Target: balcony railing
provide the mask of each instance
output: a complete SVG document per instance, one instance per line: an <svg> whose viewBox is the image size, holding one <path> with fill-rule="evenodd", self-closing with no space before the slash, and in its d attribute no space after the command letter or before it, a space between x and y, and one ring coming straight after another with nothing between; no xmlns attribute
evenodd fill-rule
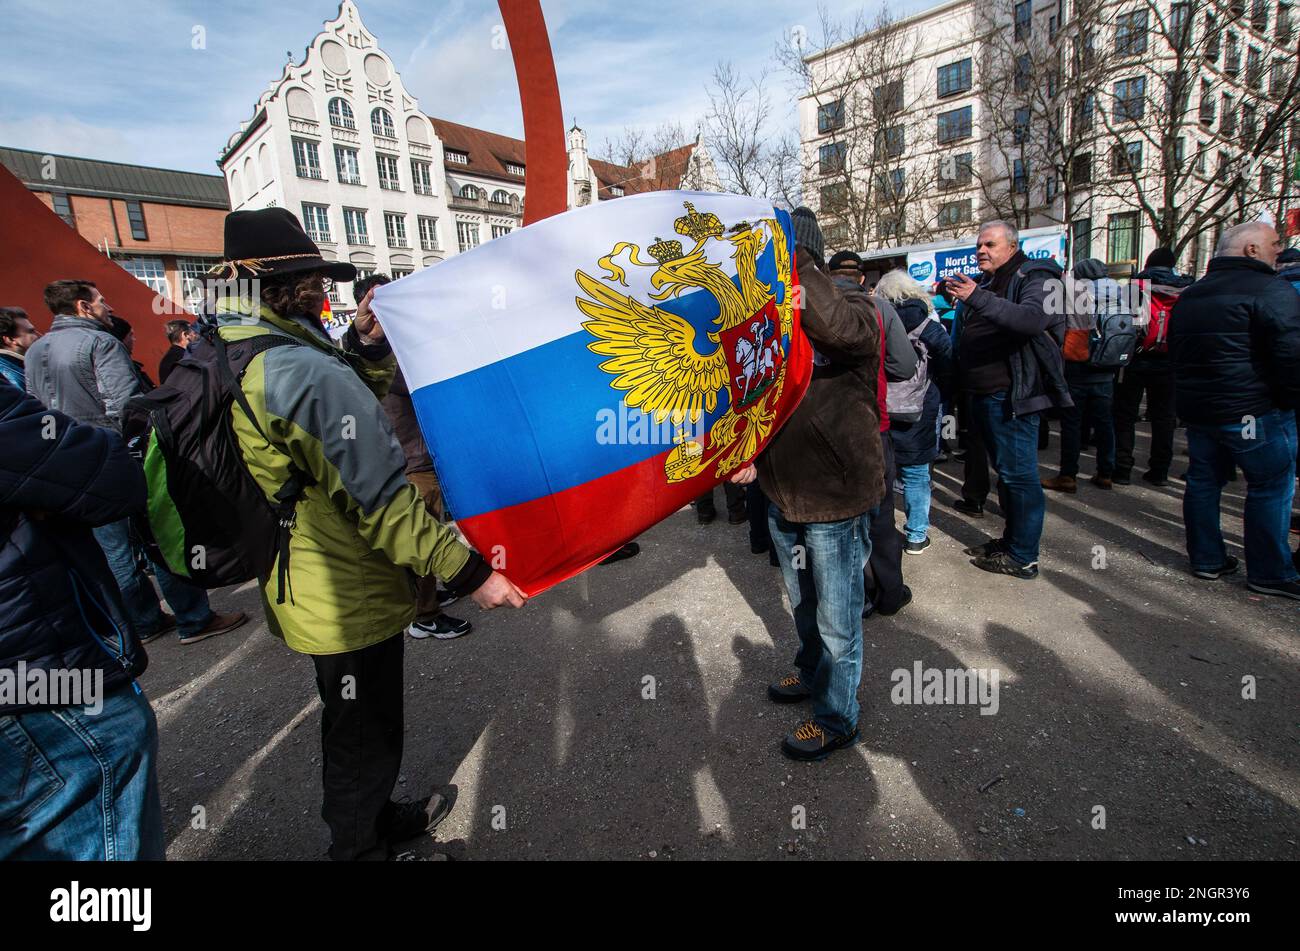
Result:
<svg viewBox="0 0 1300 951"><path fill-rule="evenodd" d="M441 250L437 242L425 240L421 240L421 250L428 252L436 252Z"/></svg>
<svg viewBox="0 0 1300 951"><path fill-rule="evenodd" d="M401 238L389 237L387 243L389 248L398 249L409 249L410 246L408 242L405 238Z"/></svg>

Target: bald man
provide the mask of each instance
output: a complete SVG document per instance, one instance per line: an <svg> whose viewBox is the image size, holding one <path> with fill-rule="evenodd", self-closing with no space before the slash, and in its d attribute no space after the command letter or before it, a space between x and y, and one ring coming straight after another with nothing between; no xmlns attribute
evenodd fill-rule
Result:
<svg viewBox="0 0 1300 951"><path fill-rule="evenodd" d="M1226 552L1220 526L1220 493L1234 462L1247 479L1244 527L1247 584L1255 592L1300 600L1300 583L1287 541L1295 484L1297 447L1296 408L1300 403L1300 295L1273 270L1282 245L1274 227L1256 220L1225 230L1204 277L1182 292L1170 318L1169 353L1174 372L1178 415L1187 423L1190 462L1183 504L1187 547L1194 576L1211 581L1238 570L1239 560Z"/></svg>

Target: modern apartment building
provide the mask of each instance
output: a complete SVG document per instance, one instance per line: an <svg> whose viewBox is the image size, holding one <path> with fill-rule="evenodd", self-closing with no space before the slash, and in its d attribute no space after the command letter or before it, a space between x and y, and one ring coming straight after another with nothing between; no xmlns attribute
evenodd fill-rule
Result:
<svg viewBox="0 0 1300 951"><path fill-rule="evenodd" d="M853 246L865 251L967 236L982 219L1006 218L1023 228L1053 226L1066 230L1074 259L1090 256L1104 259L1117 274L1130 273L1159 243L1180 244L1180 261L1187 270L1201 270L1223 225L1268 214L1282 223L1300 204L1294 166L1300 134L1300 84L1292 5L1286 0L994 0L955 0L832 45L805 58L808 90L800 102L805 194L821 211L831 246Z"/></svg>

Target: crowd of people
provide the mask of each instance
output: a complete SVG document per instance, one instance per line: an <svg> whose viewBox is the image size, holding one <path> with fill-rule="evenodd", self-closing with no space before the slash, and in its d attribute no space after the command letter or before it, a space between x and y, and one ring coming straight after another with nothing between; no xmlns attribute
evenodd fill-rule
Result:
<svg viewBox="0 0 1300 951"><path fill-rule="evenodd" d="M1176 274L1172 253L1158 250L1126 290L1095 260L1077 261L1068 277L1054 260L1026 257L1014 226L997 220L980 227L977 280L959 272L927 288L899 269L868 286L863 260L851 250L828 255L815 213L800 207L793 215L804 330L815 351L808 393L762 453L724 484L729 523L749 523L751 548L779 565L799 642L792 671L776 677L767 693L778 704L810 703L810 712L780 743L790 758L818 761L857 740L864 619L900 612L912 601L902 562L929 549L933 465L958 458L966 469L957 511L983 519L993 468L1003 523L999 536L966 551L974 567L1013 579L1037 578L1047 491L1077 492L1082 446L1096 445L1095 488L1129 484L1142 396L1153 431L1146 482L1168 484L1178 420L1186 427L1189 456L1183 504L1190 570L1208 581L1239 569L1220 533L1219 493L1231 479L1245 479L1245 575L1253 591L1300 600L1299 555L1290 551L1300 397L1300 266L1288 272L1277 231L1258 221L1226 230L1202 279ZM228 215L225 236L228 277L257 282L258 294L226 296L203 332L183 319L165 324L169 348L156 372L164 393L200 388L227 417L235 468L276 511L283 534L272 571L259 572L267 625L289 648L312 657L322 706L323 810L335 860L382 860L398 855L401 842L436 829L453 805L443 792L406 803L393 798L402 757L404 637L452 639L471 627L442 609L463 596L485 608L524 605L524 593L460 540L444 510L434 466L371 298L383 274L359 280L352 264L325 260L291 212L274 208ZM172 631L187 645L237 629L247 616L213 611L196 574L167 556L147 528L171 502L166 472L130 438L128 420L155 385L132 358L133 332L91 281L67 279L46 287L52 327L42 336L20 308L0 308L0 512L6 539L0 554L0 670L93 670L103 679L103 708L93 716L71 703L0 697L0 725L10 742L0 757L0 777L21 794L0 804L0 858L157 859L164 855L154 714L135 681L148 663L143 644ZM356 281L357 317L337 344L319 320L332 281ZM1042 479L1038 465L1048 418L1060 420L1059 475ZM701 524L717 518L712 491L694 503ZM632 542L607 561L637 554Z"/></svg>

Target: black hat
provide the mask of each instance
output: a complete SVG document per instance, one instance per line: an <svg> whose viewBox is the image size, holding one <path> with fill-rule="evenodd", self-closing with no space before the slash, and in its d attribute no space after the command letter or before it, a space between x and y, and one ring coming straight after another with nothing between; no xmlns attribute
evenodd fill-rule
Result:
<svg viewBox="0 0 1300 951"><path fill-rule="evenodd" d="M824 259L825 252L823 235L814 212L805 206L800 206L791 213L796 246L801 246L808 250L820 267Z"/></svg>
<svg viewBox="0 0 1300 951"><path fill-rule="evenodd" d="M110 315L112 324L110 333L120 341L125 341L126 337L132 332L132 325L125 319L114 314Z"/></svg>
<svg viewBox="0 0 1300 951"><path fill-rule="evenodd" d="M1176 265L1176 258L1173 251L1166 247L1157 247L1148 256L1145 263L1145 268L1161 267L1173 269Z"/></svg>
<svg viewBox="0 0 1300 951"><path fill-rule="evenodd" d="M828 266L830 270L862 270L863 261L857 253L847 250L838 252L831 257Z"/></svg>
<svg viewBox="0 0 1300 951"><path fill-rule="evenodd" d="M241 278L263 278L298 272L318 270L335 281L354 281L357 269L350 263L324 260L316 244L308 237L298 219L285 208L268 208L259 210L232 212L226 216L224 232L224 261L213 270L226 280Z"/></svg>

